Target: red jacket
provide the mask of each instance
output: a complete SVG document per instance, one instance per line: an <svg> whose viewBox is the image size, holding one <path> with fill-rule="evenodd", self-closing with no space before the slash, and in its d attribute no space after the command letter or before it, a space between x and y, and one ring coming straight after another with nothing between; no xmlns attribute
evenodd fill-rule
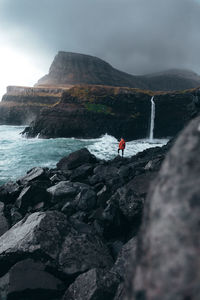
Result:
<svg viewBox="0 0 200 300"><path fill-rule="evenodd" d="M119 143L119 148L120 150L124 150L126 145L125 141L123 140L125 139L121 139L121 141Z"/></svg>

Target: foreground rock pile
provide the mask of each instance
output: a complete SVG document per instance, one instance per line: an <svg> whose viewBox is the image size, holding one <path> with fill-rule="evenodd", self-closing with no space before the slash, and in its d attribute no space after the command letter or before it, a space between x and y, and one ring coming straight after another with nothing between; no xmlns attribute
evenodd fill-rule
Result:
<svg viewBox="0 0 200 300"><path fill-rule="evenodd" d="M171 143L161 148L152 148L129 158L117 157L111 161L98 160L84 148L62 159L55 169L34 168L16 182L10 182L0 188L0 300L47 300L200 300L200 294L200 179L200 117L196 117L179 136L167 155Z"/></svg>
<svg viewBox="0 0 200 300"><path fill-rule="evenodd" d="M50 169L37 167L29 171L26 175L15 182L10 182L0 187L0 299L15 299L19 300L40 299L68 300L73 299L89 300L108 299L122 299L119 295L124 283L127 279L135 259L136 245L136 237L140 226L144 202L150 182L155 178L169 145L162 148L152 148L130 158L117 157L111 161L99 160L85 148L71 154L60 161L55 169Z"/></svg>

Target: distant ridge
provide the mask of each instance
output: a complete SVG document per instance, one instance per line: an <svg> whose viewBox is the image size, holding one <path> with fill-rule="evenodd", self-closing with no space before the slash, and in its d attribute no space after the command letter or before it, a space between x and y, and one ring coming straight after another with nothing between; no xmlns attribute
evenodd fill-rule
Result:
<svg viewBox="0 0 200 300"><path fill-rule="evenodd" d="M36 86L67 86L81 84L107 85L110 86L123 86L148 90L158 90L162 91L179 90L194 88L200 86L200 76L197 74L189 70L183 70L175 69L162 72L139 76L132 75L113 68L110 64L99 58L84 54L60 51L55 57L50 67L48 74L43 77L37 82Z"/></svg>

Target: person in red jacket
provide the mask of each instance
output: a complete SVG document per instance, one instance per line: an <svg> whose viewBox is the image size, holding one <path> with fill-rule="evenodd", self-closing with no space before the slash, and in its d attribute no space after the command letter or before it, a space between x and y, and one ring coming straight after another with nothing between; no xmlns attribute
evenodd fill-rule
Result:
<svg viewBox="0 0 200 300"><path fill-rule="evenodd" d="M122 152L122 158L124 155L124 151L126 144L124 139L122 137L119 143L118 153L118 155L121 149Z"/></svg>

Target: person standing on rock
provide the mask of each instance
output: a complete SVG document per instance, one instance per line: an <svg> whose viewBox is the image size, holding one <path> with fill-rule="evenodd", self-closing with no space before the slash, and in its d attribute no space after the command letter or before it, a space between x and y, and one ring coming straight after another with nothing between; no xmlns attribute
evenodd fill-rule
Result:
<svg viewBox="0 0 200 300"><path fill-rule="evenodd" d="M121 149L122 152L122 158L124 155L124 151L126 144L124 139L122 137L119 143L118 153L119 155Z"/></svg>

